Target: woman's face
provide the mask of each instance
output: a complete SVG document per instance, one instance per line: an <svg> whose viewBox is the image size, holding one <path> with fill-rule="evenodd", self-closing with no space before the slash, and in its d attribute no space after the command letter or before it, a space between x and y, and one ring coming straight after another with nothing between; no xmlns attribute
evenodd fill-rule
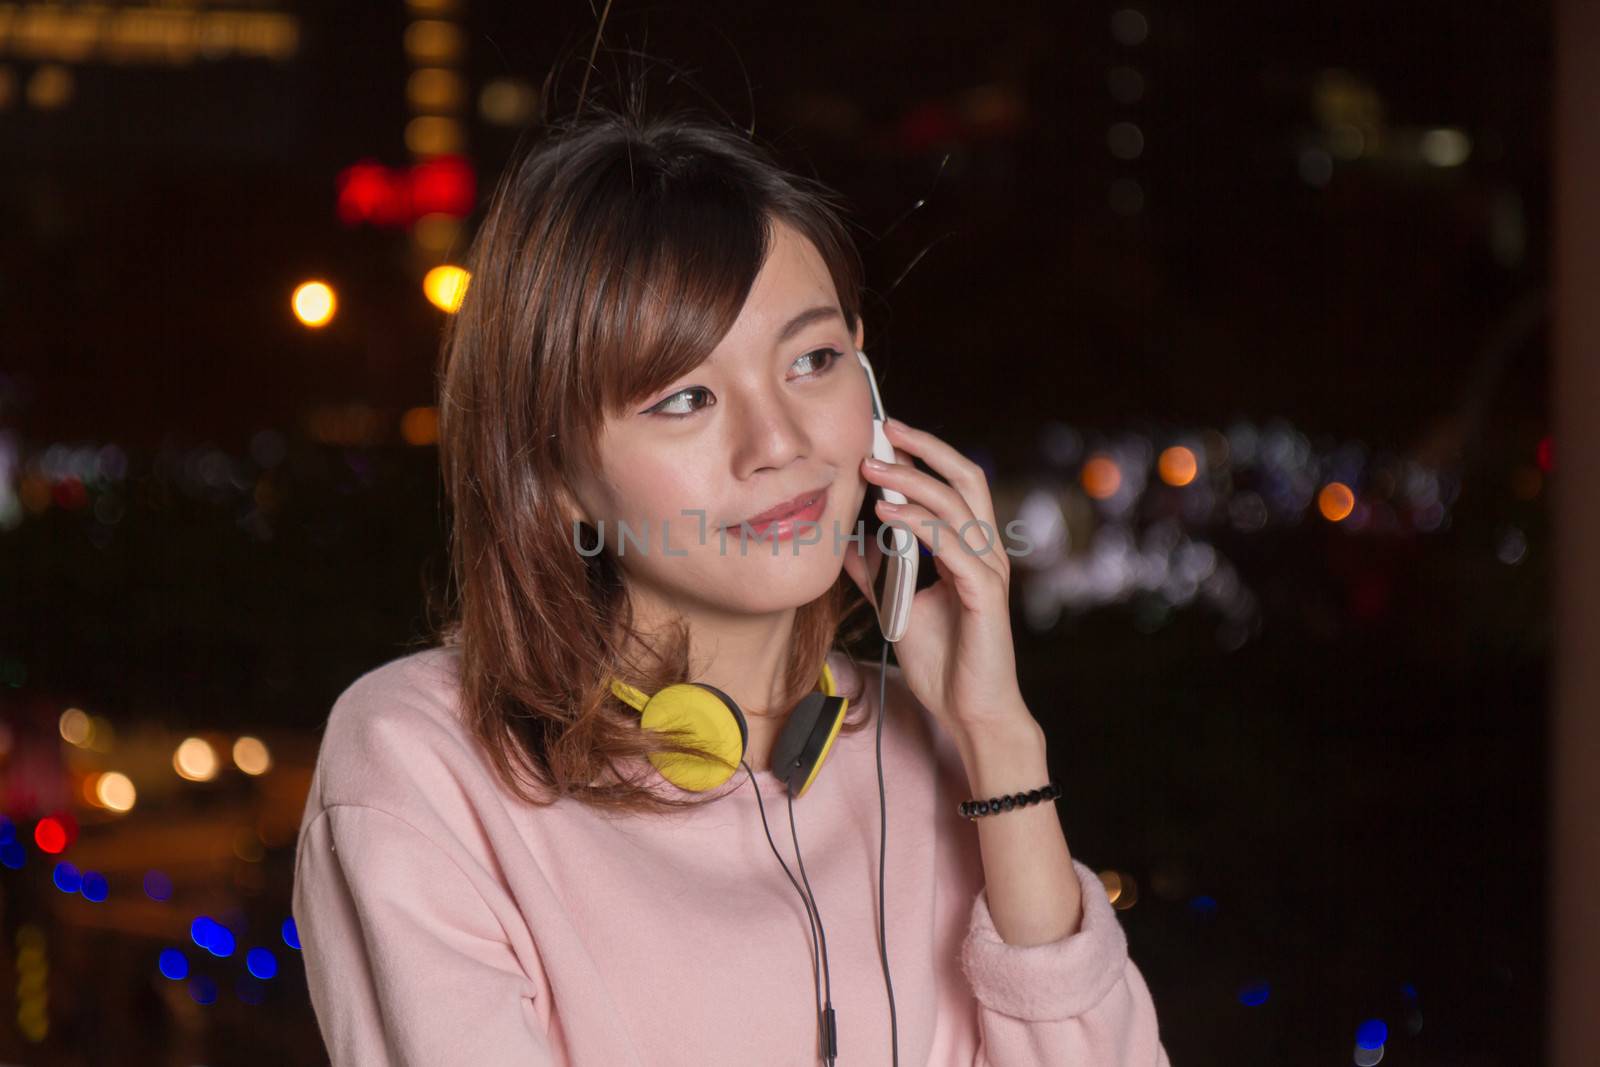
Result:
<svg viewBox="0 0 1600 1067"><path fill-rule="evenodd" d="M774 244L735 323L706 361L679 380L602 425L599 447L601 470L575 488L586 522L604 522L606 540L635 593L654 596L687 613L763 614L796 607L824 594L840 572L866 489L859 465L871 448L870 390L854 350L863 344L863 329L848 332L830 275L811 241L781 221L775 223ZM776 541L747 531L741 544L741 522L820 487L827 491L815 528L801 525L790 539ZM619 546L619 522L633 533Z"/></svg>

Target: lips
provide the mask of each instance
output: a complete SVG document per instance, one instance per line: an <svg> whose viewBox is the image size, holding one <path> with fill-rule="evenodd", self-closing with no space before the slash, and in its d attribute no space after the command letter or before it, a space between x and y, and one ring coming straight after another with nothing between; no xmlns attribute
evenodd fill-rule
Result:
<svg viewBox="0 0 1600 1067"><path fill-rule="evenodd" d="M760 524L779 520L799 511L825 493L828 487L825 485L808 491L780 503L774 507L743 520L754 528Z"/></svg>

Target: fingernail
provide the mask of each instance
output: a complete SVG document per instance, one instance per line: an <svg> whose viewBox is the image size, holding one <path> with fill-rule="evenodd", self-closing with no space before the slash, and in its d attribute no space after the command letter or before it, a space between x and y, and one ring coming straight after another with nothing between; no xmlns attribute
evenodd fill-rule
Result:
<svg viewBox="0 0 1600 1067"><path fill-rule="evenodd" d="M865 462L868 468L874 470L887 470L887 464L873 457L868 457Z"/></svg>
<svg viewBox="0 0 1600 1067"><path fill-rule="evenodd" d="M885 424L886 426L896 429L904 429L906 424L894 417L887 417Z"/></svg>
<svg viewBox="0 0 1600 1067"><path fill-rule="evenodd" d="M897 512L901 509L901 505L894 503L888 501L880 498L876 503L879 510L887 512Z"/></svg>

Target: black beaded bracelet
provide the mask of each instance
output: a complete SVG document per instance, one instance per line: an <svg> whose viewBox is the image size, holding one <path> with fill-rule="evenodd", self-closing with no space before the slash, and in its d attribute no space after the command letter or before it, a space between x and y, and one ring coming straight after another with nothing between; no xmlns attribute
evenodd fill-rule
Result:
<svg viewBox="0 0 1600 1067"><path fill-rule="evenodd" d="M973 818L1010 811L1014 809L1044 801L1052 801L1059 798L1062 792L1058 784L1053 781L1043 787L1024 792L1001 796L985 800L968 800L961 803L959 809L961 815L968 818Z"/></svg>

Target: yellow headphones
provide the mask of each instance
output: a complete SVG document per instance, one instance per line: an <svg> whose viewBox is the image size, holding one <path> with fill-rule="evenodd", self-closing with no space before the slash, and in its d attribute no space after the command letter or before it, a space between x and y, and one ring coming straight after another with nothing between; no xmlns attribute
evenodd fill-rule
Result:
<svg viewBox="0 0 1600 1067"><path fill-rule="evenodd" d="M749 738L746 717L732 698L710 684L690 682L670 685L651 696L615 678L609 683L615 695L641 713L641 727L654 730L686 732L688 741L729 761L727 767L707 758L673 753L651 753L650 760L666 780L686 790L700 792L721 786L735 771L744 757ZM819 691L812 691L794 709L775 743L771 759L773 773L784 780L792 797L802 797L824 763L846 714L847 698L837 695L829 665L823 663Z"/></svg>

